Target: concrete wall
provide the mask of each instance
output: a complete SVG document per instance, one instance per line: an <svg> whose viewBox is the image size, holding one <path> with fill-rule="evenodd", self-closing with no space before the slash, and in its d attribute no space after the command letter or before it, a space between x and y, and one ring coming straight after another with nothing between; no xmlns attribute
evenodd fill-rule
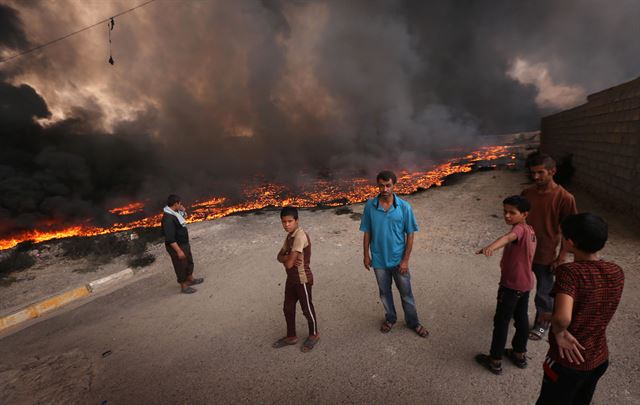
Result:
<svg viewBox="0 0 640 405"><path fill-rule="evenodd" d="M541 124L541 150L559 160L570 154L573 155L573 164L575 171L572 183L588 190L602 201L620 210L629 210L636 219L640 219L640 78L588 96L586 104L543 118Z"/></svg>

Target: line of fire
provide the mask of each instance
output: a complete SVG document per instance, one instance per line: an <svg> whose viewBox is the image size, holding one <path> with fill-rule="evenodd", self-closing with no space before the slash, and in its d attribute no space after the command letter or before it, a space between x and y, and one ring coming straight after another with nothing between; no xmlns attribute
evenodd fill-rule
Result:
<svg viewBox="0 0 640 405"><path fill-rule="evenodd" d="M237 202L222 196L216 196L196 202L190 206L188 222L198 222L216 219L236 213L290 205L307 208L320 206L333 207L362 202L375 195L377 189L368 178L351 178L337 181L317 180L297 192L292 192L289 186L282 184L266 184L245 188L243 201ZM91 226L89 218L85 224L77 224L70 226L51 226L46 229L35 229L21 232L0 240L0 250L12 248L22 242L29 241L39 243L51 240L73 237L87 237L125 231L140 228L158 227L160 223L161 214L128 221L126 219L141 213L145 206L144 202L136 201L121 207L111 208L109 212L122 218L121 222L115 223L108 227ZM483 146L463 156L453 158L426 171L401 171L396 191L402 195L410 194L436 186L441 186L447 177L454 174L470 172L480 162L496 162L501 159L501 165L509 166L515 164L516 155L509 145Z"/></svg>

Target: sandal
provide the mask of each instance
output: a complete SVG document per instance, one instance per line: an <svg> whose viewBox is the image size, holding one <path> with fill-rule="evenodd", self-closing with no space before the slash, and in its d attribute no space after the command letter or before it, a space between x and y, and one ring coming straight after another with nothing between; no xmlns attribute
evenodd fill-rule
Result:
<svg viewBox="0 0 640 405"><path fill-rule="evenodd" d="M318 337L317 336L314 340L310 337L306 339L301 348L301 351L305 353L311 351L318 342L319 342L320 338Z"/></svg>
<svg viewBox="0 0 640 405"><path fill-rule="evenodd" d="M489 356L488 356L484 354L479 354L475 356L475 361L484 367L492 373L496 375L498 375L502 374L502 369L501 364L496 365Z"/></svg>
<svg viewBox="0 0 640 405"><path fill-rule="evenodd" d="M387 333L390 332L394 325L394 324L387 321L384 321L381 325L380 327L380 331L383 333Z"/></svg>
<svg viewBox="0 0 640 405"><path fill-rule="evenodd" d="M529 337L528 335L529 340L538 341L542 340L546 331L545 328L541 327L533 327L529 332Z"/></svg>
<svg viewBox="0 0 640 405"><path fill-rule="evenodd" d="M204 278L194 278L194 279L190 281L190 285L195 285L200 284L204 282Z"/></svg>
<svg viewBox="0 0 640 405"><path fill-rule="evenodd" d="M290 339L286 337L284 337L277 340L277 341L272 344L272 348L276 349L292 345L294 345L297 343L297 339Z"/></svg>
<svg viewBox="0 0 640 405"><path fill-rule="evenodd" d="M527 361L525 354L521 357L520 357L516 355L513 349L505 349L505 356L517 367L521 369L522 369L526 368L528 364Z"/></svg>
<svg viewBox="0 0 640 405"><path fill-rule="evenodd" d="M415 327L414 330L419 336L424 338L428 337L429 333L428 330L421 325L419 325Z"/></svg>
<svg viewBox="0 0 640 405"><path fill-rule="evenodd" d="M196 289L189 286L181 290L182 293L187 294L191 294L197 292L197 290Z"/></svg>

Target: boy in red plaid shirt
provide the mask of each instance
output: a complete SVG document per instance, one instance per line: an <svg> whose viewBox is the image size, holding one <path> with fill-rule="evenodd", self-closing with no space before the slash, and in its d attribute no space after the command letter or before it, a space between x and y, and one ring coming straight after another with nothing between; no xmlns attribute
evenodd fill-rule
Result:
<svg viewBox="0 0 640 405"><path fill-rule="evenodd" d="M608 349L606 339L606 328L615 312L621 297L624 283L624 275L622 269L616 264L598 259L597 252L603 248L608 238L608 227L605 221L589 212L568 216L561 224L564 242L568 252L573 253L575 258L574 262L561 265L556 269L556 280L551 294L556 296L551 321L551 334L549 338L550 347L544 365L544 375L540 395L537 401L537 405L558 404L590 404L598 381L608 367Z"/></svg>

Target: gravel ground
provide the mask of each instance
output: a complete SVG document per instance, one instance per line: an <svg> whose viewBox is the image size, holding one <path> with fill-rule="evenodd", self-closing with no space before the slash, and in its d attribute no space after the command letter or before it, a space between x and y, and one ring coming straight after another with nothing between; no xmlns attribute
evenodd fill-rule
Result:
<svg viewBox="0 0 640 405"><path fill-rule="evenodd" d="M521 191L527 176L517 171L487 171L459 177L452 185L409 196L421 228L416 237L411 263L413 288L421 320L432 334L423 340L399 322L389 335L377 331L383 316L374 276L363 268L358 213L362 213L362 204L339 210L301 211L301 224L310 234L313 248L312 265L316 281L313 292L322 340L312 352L304 355L297 346L274 350L269 346L286 331L281 309L284 275L275 257L284 237L277 212L263 212L190 225L197 275L206 276L206 281L192 297L179 294L167 255L158 247L151 250L159 259L130 283L39 320L28 327L0 336L0 403L97 403L118 404L149 403L410 403L456 404L499 403L528 404L535 402L542 378L542 362L548 346L547 342L532 342L529 347L530 367L522 371L505 363L503 376L492 375L473 362L473 355L489 350L499 271L499 257L476 256L473 251L508 230L501 217L501 199ZM583 193L576 192L579 209L600 213L610 222L610 242L602 254L622 266L627 276L622 302L608 330L612 364L598 386L593 404L640 404L640 340L639 293L640 234L624 215L608 212ZM300 312L297 321L301 338L306 327ZM39 278L18 284L24 289ZM2 296L12 289L0 289Z"/></svg>

